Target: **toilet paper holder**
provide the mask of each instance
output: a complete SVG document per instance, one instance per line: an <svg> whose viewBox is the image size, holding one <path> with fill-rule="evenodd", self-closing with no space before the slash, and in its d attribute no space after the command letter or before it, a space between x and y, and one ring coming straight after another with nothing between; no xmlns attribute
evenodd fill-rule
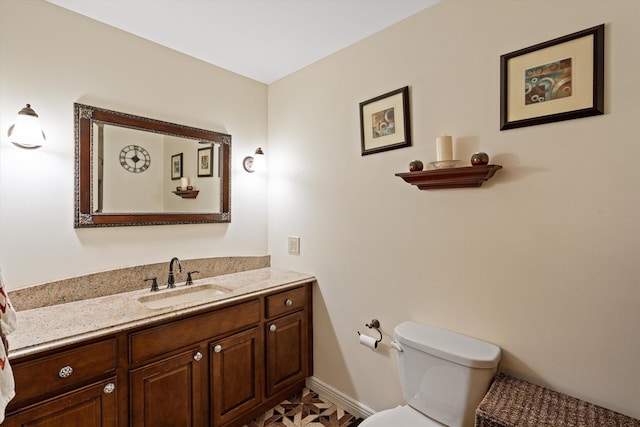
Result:
<svg viewBox="0 0 640 427"><path fill-rule="evenodd" d="M374 329L380 334L380 338L376 340L376 345L381 342L383 337L382 333L379 328L380 328L380 322L376 319L371 319L373 320L369 323L365 324L366 327L370 329ZM358 331L357 330L358 336L362 334Z"/></svg>

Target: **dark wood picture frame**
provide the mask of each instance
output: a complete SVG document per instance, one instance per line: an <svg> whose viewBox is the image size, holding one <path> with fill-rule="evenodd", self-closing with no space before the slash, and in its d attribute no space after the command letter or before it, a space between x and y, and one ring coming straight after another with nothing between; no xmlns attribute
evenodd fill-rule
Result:
<svg viewBox="0 0 640 427"><path fill-rule="evenodd" d="M171 162L170 166L171 174L171 180L177 180L183 177L183 153L179 153L171 156Z"/></svg>
<svg viewBox="0 0 640 427"><path fill-rule="evenodd" d="M213 177L214 162L213 151L213 147L207 147L198 149L197 160L197 177Z"/></svg>
<svg viewBox="0 0 640 427"><path fill-rule="evenodd" d="M500 56L500 130L516 128L604 114L604 50L605 24L597 26Z"/></svg>
<svg viewBox="0 0 640 427"><path fill-rule="evenodd" d="M411 138L409 96L409 86L401 88L360 103L361 156L411 146Z"/></svg>

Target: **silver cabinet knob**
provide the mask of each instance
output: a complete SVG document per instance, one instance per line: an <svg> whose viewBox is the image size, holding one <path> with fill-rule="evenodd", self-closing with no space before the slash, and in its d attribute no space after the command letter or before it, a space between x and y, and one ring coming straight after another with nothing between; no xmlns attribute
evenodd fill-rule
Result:
<svg viewBox="0 0 640 427"><path fill-rule="evenodd" d="M199 352L199 351L195 353L193 357L195 361L199 361L201 360L203 356L201 352Z"/></svg>
<svg viewBox="0 0 640 427"><path fill-rule="evenodd" d="M107 383L103 389L103 391L105 394L109 394L112 393L115 389L115 385L112 383Z"/></svg>
<svg viewBox="0 0 640 427"><path fill-rule="evenodd" d="M214 352L216 353L220 353L222 350L221 344L220 346L219 344L214 347Z"/></svg>
<svg viewBox="0 0 640 427"><path fill-rule="evenodd" d="M291 306L293 303L291 299L287 299L285 302L286 307L287 306Z"/></svg>
<svg viewBox="0 0 640 427"><path fill-rule="evenodd" d="M275 324L271 324L269 328L270 331L272 332L276 331L277 328Z"/></svg>
<svg viewBox="0 0 640 427"><path fill-rule="evenodd" d="M72 375L73 371L73 368L70 366L66 366L62 368L61 368L58 375L59 375L60 378L67 378Z"/></svg>

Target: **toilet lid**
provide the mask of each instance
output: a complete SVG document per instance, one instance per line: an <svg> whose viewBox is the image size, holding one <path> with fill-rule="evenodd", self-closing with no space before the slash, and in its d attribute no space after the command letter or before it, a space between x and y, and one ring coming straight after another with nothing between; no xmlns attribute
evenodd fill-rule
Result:
<svg viewBox="0 0 640 427"><path fill-rule="evenodd" d="M361 427L440 427L445 426L429 418L423 414L407 405L404 406L399 406L395 408L378 412L365 420L358 426Z"/></svg>

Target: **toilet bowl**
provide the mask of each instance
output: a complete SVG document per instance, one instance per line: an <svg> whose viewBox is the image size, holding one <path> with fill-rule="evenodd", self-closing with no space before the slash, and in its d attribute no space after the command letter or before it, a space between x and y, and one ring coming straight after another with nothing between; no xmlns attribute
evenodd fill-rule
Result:
<svg viewBox="0 0 640 427"><path fill-rule="evenodd" d="M437 328L412 322L404 322L394 329L394 340L390 346L398 351L398 364L403 397L408 404L376 413L362 422L359 427L473 427L475 409L486 393L496 372L501 355L500 347L474 338Z"/></svg>
<svg viewBox="0 0 640 427"><path fill-rule="evenodd" d="M403 405L392 409L383 410L368 418L358 425L360 427L443 427L444 425L433 420L408 405Z"/></svg>

